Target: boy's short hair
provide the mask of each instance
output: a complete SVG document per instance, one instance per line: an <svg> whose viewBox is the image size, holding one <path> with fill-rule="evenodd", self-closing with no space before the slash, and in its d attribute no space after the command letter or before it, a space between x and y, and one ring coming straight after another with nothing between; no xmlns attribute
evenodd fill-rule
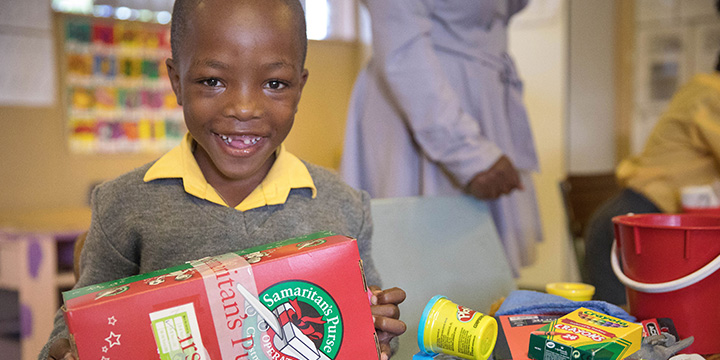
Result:
<svg viewBox="0 0 720 360"><path fill-rule="evenodd" d="M173 9L171 25L171 50L173 59L178 59L181 46L187 30L187 18L194 10L201 0L176 0L173 5ZM307 50L307 45L306 24L304 11L302 5L299 0L277 0L285 4L293 15L298 40L301 44L302 48L301 61L302 67L304 67ZM228 0L231 1L246 1L244 0Z"/></svg>

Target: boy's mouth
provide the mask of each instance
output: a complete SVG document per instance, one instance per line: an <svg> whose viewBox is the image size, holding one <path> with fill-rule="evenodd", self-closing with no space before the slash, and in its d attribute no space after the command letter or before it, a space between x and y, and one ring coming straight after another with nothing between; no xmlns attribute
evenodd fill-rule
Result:
<svg viewBox="0 0 720 360"><path fill-rule="evenodd" d="M258 136L245 135L235 136L229 136L221 134L216 134L225 144L234 148L243 149L255 145L263 138Z"/></svg>

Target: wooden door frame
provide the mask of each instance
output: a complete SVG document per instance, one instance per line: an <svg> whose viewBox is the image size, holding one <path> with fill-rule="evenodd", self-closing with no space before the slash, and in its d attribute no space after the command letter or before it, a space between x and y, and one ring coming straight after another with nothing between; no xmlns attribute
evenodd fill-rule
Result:
<svg viewBox="0 0 720 360"><path fill-rule="evenodd" d="M635 47L635 0L615 0L614 52L615 72L614 78L615 86L615 124L615 163L619 164L621 160L631 155L631 137L634 106L634 69Z"/></svg>

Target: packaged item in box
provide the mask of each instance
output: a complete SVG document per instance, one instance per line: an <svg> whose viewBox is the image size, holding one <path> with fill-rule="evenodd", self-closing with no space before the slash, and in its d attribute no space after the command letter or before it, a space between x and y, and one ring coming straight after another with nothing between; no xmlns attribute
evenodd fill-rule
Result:
<svg viewBox="0 0 720 360"><path fill-rule="evenodd" d="M677 339L681 339L680 338L674 325L674 322L669 318L654 318L641 321L643 328L643 332L642 336L647 337L664 333L668 333L672 335Z"/></svg>
<svg viewBox="0 0 720 360"><path fill-rule="evenodd" d="M305 360L310 359L369 359L378 357L378 346L356 241L327 231L227 254L204 258L171 268L78 289L63 293L65 317L80 359L184 359L188 360L241 359Z"/></svg>
<svg viewBox="0 0 720 360"><path fill-rule="evenodd" d="M562 315L548 314L520 314L516 315L504 315L496 316L499 329L497 342L494 349L493 354L495 360L528 360L528 350L530 335L531 333L544 325L558 319Z"/></svg>
<svg viewBox="0 0 720 360"><path fill-rule="evenodd" d="M642 337L642 326L595 311L585 308L580 308L546 325L531 333L528 354L530 358L539 360L548 359L562 360L566 359L579 360L608 360L623 359L640 349Z"/></svg>

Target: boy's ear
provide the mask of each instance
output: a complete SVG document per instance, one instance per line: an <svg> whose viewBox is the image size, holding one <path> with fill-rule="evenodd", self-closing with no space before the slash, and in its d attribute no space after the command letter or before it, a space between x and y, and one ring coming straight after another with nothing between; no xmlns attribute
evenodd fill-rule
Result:
<svg viewBox="0 0 720 360"><path fill-rule="evenodd" d="M169 80L170 80L172 89L176 96L176 100L178 105L182 105L182 95L181 97L182 90L181 86L179 70L174 62L173 58L169 58L165 61Z"/></svg>
<svg viewBox="0 0 720 360"><path fill-rule="evenodd" d="M302 72L300 82L300 90L299 95L297 101L295 105L295 112L296 114L299 109L298 108L298 104L302 95L302 92L309 76L309 71L305 68Z"/></svg>
<svg viewBox="0 0 720 360"><path fill-rule="evenodd" d="M302 73L301 78L301 83L302 81L301 88L301 89L304 88L304 87L307 82L309 75L309 70L305 68Z"/></svg>

